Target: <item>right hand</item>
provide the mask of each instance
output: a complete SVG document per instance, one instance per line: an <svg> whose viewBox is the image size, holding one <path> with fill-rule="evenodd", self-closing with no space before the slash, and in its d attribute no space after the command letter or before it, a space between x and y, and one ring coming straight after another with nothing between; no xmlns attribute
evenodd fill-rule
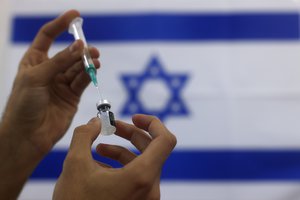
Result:
<svg viewBox="0 0 300 200"><path fill-rule="evenodd" d="M141 153L139 156L123 147L114 145L101 144L97 146L97 153L101 155L115 160L124 165L122 168L112 168L106 164L97 162L92 158L91 149L92 144L99 134L101 126L99 118L94 118L87 124L79 127L75 129L70 148L64 164L63 171L59 178L54 190L53 199L57 200L76 199L80 199L127 200L147 200L160 199L160 176L162 167L165 161L168 157L176 144L176 138L156 117L138 114L133 117L134 126L117 120L116 124L117 130L116 134L130 141Z"/></svg>

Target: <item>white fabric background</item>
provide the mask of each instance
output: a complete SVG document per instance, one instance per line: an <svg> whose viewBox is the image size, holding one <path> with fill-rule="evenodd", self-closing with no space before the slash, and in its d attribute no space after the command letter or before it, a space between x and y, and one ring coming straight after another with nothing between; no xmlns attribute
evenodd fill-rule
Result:
<svg viewBox="0 0 300 200"><path fill-rule="evenodd" d="M274 42L221 42L203 43L199 42L183 43L166 43L162 42L127 44L92 43L100 48L102 68L100 74L103 84L108 83L120 72L134 71L141 66L146 66L150 55L157 53L166 70L173 72L193 72L183 94L184 99L192 113L189 118L171 118L166 121L166 125L178 136L178 149L253 148L271 148L287 149L300 147L300 124L298 120L300 116L300 46L298 42ZM20 59L28 45L24 44L11 44L8 37L10 32L10 16L21 14L38 15L48 14L57 15L70 8L75 8L85 13L134 13L158 11L165 12L173 11L180 12L229 12L274 11L298 11L298 1L286 0L265 0L257 1L219 0L185 1L173 0L139 1L114 1L78 0L74 1L46 0L14 0L10 1L2 0L0 8L0 25L7 29L0 29L0 57L1 61L0 88L2 96L7 97ZM255 183L225 182L162 182L162 199L177 199L248 200L287 200L300 199L300 183L264 182ZM73 129L80 124L84 123L95 114L96 110L94 106L97 98L93 88L89 86L82 99L78 113L67 135L56 145L55 149L66 149L69 144ZM54 182L45 181L29 181L19 199L51 199ZM125 96L124 88L120 84L111 86L106 84L103 91L112 102L113 109L119 110L124 101L118 95ZM100 141L122 144L128 146L128 143L113 137L106 137ZM52 55L69 44L57 44L50 50ZM6 98L0 98L0 108L2 112ZM182 55L176 58L172 55Z"/></svg>

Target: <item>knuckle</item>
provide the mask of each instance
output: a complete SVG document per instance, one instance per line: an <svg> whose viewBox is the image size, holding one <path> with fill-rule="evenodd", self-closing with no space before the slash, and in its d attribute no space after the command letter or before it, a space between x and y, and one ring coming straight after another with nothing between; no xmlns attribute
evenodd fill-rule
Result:
<svg viewBox="0 0 300 200"><path fill-rule="evenodd" d="M77 174L79 170L85 167L85 163L83 162L84 158L83 156L77 155L74 153L69 153L65 159L64 163L63 164L63 170L72 174L76 173Z"/></svg>
<svg viewBox="0 0 300 200"><path fill-rule="evenodd" d="M87 167L86 162L86 156L84 154L72 152L69 152L65 159L63 166L64 169L76 171Z"/></svg>
<svg viewBox="0 0 300 200"><path fill-rule="evenodd" d="M175 147L177 143L177 139L175 135L171 133L169 135L169 142L173 147L174 148Z"/></svg>
<svg viewBox="0 0 300 200"><path fill-rule="evenodd" d="M76 135L84 133L89 131L91 129L86 125L82 125L77 127L74 129L74 134L76 134Z"/></svg>
<svg viewBox="0 0 300 200"><path fill-rule="evenodd" d="M29 84L30 86L30 84L35 82L36 76L36 74L31 71L33 70L23 70L19 72L20 78L22 81L23 79L23 84L27 84L25 85Z"/></svg>
<svg viewBox="0 0 300 200"><path fill-rule="evenodd" d="M45 24L39 29L39 33L45 36L46 38L51 39L56 36L54 35L56 34L52 34L50 30L49 32L49 29L51 25L52 22L51 21Z"/></svg>
<svg viewBox="0 0 300 200"><path fill-rule="evenodd" d="M75 140L82 140L80 139L85 138L87 137L87 133L91 132L90 131L90 129L87 125L84 125L77 127L74 129L73 138Z"/></svg>
<svg viewBox="0 0 300 200"><path fill-rule="evenodd" d="M77 166L77 163L80 163L81 158L77 155L73 153L69 153L66 157L63 165L63 168L66 169L70 170L74 168L74 166Z"/></svg>
<svg viewBox="0 0 300 200"><path fill-rule="evenodd" d="M167 146L168 145L172 150L176 145L177 143L177 139L175 135L169 132L164 138L165 138L165 142Z"/></svg>
<svg viewBox="0 0 300 200"><path fill-rule="evenodd" d="M139 173L136 177L135 175L134 183L136 188L147 188L152 187L152 183L151 179L148 175L148 174L144 172L145 173Z"/></svg>
<svg viewBox="0 0 300 200"><path fill-rule="evenodd" d="M75 152L69 151L69 152L65 160L66 163L77 163L81 161L83 157L84 156L82 156L79 154Z"/></svg>
<svg viewBox="0 0 300 200"><path fill-rule="evenodd" d="M56 65L60 65L58 64L63 62L65 57L64 52L65 51L61 51L59 52L51 59L50 58L51 64L52 64L56 66Z"/></svg>
<svg viewBox="0 0 300 200"><path fill-rule="evenodd" d="M153 122L157 122L161 123L160 119L156 116L152 116L152 120Z"/></svg>
<svg viewBox="0 0 300 200"><path fill-rule="evenodd" d="M77 133L82 131L83 128L84 130L84 125L83 125L76 127L74 130L74 134L78 134Z"/></svg>
<svg viewBox="0 0 300 200"><path fill-rule="evenodd" d="M145 171L145 168L148 167L146 162L142 163L140 163L139 168L135 168L130 170L130 172L126 173L129 175L129 179L132 180L133 187L136 189L143 189L152 187L153 182L153 178L151 174Z"/></svg>

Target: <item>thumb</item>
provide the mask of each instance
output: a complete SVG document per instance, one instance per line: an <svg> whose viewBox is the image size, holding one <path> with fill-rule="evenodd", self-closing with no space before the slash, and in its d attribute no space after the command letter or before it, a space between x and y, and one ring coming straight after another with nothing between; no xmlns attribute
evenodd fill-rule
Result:
<svg viewBox="0 0 300 200"><path fill-rule="evenodd" d="M84 46L83 42L80 40L75 40L70 46L59 52L51 58L45 62L41 63L37 68L38 73L41 78L42 76L42 81L46 83L48 83L53 77L59 73L65 72L66 70L80 60L81 58Z"/></svg>
<svg viewBox="0 0 300 200"><path fill-rule="evenodd" d="M85 160L86 159L92 158L91 149L92 144L99 134L101 129L101 125L100 120L98 117L94 117L96 118L93 118L85 125L80 126L75 129L74 132L69 151L68 156L74 156L77 158Z"/></svg>

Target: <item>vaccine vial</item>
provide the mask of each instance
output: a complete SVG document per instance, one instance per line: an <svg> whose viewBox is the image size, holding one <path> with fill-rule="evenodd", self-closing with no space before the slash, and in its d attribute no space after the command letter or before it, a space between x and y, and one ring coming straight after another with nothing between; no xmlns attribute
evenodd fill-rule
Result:
<svg viewBox="0 0 300 200"><path fill-rule="evenodd" d="M116 129L115 125L115 121L113 112L110 111L111 106L108 100L104 99L102 99L96 104L98 112L97 115L101 120L101 133L99 134L106 135L111 135L115 133Z"/></svg>

